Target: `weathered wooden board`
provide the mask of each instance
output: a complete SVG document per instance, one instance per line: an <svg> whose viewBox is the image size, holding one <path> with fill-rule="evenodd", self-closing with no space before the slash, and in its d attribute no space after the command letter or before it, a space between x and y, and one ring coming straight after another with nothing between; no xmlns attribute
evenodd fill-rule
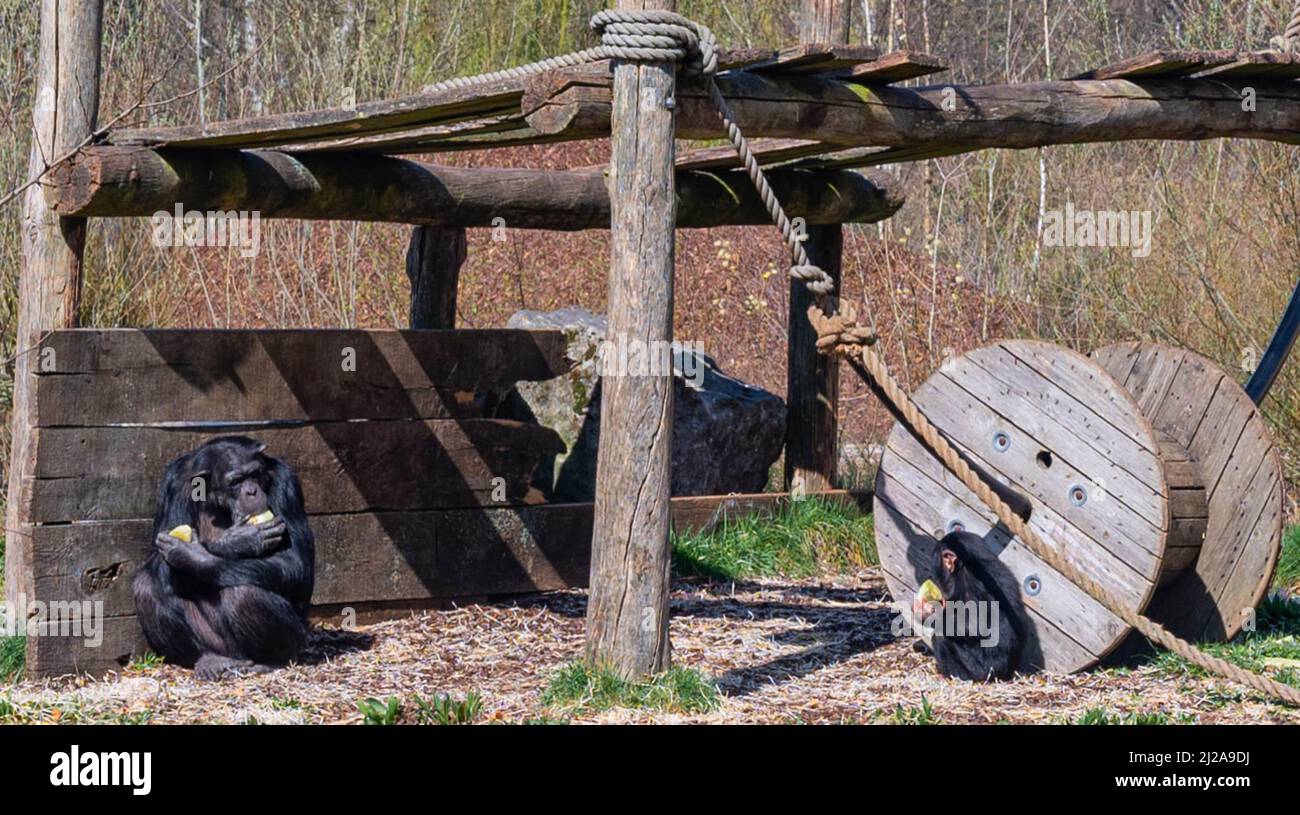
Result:
<svg viewBox="0 0 1300 815"><path fill-rule="evenodd" d="M563 332L496 329L443 331L322 329L298 330L79 329L54 332L34 340L41 365L35 366L38 426L94 426L123 423L141 424L444 418L477 415L471 399L449 396L449 392L500 392L521 380L536 381L558 376L571 368Z"/></svg>
<svg viewBox="0 0 1300 815"><path fill-rule="evenodd" d="M586 585L588 575L592 506L588 503L478 510L315 515L311 521L317 544L317 572L313 606L332 614L349 607L385 607L395 613L433 601L532 592ZM102 644L89 648L77 637L33 637L28 640L28 675L40 677L77 672L99 673L118 669L144 650L128 582L150 547L151 521L140 520L51 525L33 528L38 597L103 603ZM773 510L791 500L786 494L680 497L670 503L676 532L707 529L726 519ZM817 495L825 500L869 508L869 495L836 491Z"/></svg>
<svg viewBox="0 0 1300 815"><path fill-rule="evenodd" d="M1028 523L1052 545L1060 546L1074 564L1139 610L1146 606L1160 578L1170 522L1169 490L1155 433L1132 398L1094 362L1066 349L1031 341L1005 341L950 360L913 395L921 409L973 465L1028 503ZM1021 668L1068 672L1091 666L1125 639L1129 628L1102 606L1037 560L1018 540L1008 541L992 513L898 424L890 434L877 483L876 539L893 597L908 600L928 574L934 534L942 535L953 522L984 537L985 557L996 564L1009 600L1032 614L1034 634ZM1032 573L1042 580L1042 592L1032 597L1022 590L1023 580ZM1070 499L1078 486L1088 495L1081 505Z"/></svg>
<svg viewBox="0 0 1300 815"><path fill-rule="evenodd" d="M113 129L106 135L108 143L165 146L242 148L384 133L480 118L492 114L517 112L523 89L523 79L512 78L473 86L442 89L397 99L361 103L354 107L290 113L174 127Z"/></svg>
<svg viewBox="0 0 1300 815"><path fill-rule="evenodd" d="M1200 71L1233 62L1239 56L1233 51L1177 50L1156 50L1085 72L1072 78L1079 80L1128 79L1149 78L1169 78L1185 76Z"/></svg>
<svg viewBox="0 0 1300 815"><path fill-rule="evenodd" d="M1273 81L1294 79L1300 76L1300 55L1275 52L1253 52L1249 53L1235 54L1237 58L1220 67L1212 68L1198 75L1199 78L1226 79L1230 80L1257 79Z"/></svg>
<svg viewBox="0 0 1300 815"><path fill-rule="evenodd" d="M891 52L879 58L856 65L842 72L836 73L835 77L866 84L887 84L899 82L948 70L947 66L938 58L924 53L908 51Z"/></svg>
<svg viewBox="0 0 1300 815"><path fill-rule="evenodd" d="M826 43L796 45L782 49L771 59L746 65L743 70L755 73L795 75L826 73L848 68L878 59L879 52L876 48L869 46Z"/></svg>
<svg viewBox="0 0 1300 815"><path fill-rule="evenodd" d="M564 444L555 432L539 425L496 419L482 418L426 421L343 421L239 431L268 444L268 453L290 463L302 481L306 504L313 513L330 513L503 505L521 502L527 497L531 478L542 457L564 452ZM31 493L32 518L35 523L151 518L154 512L159 478L170 461L218 434L186 428L132 427L38 428L34 479L24 485Z"/></svg>
<svg viewBox="0 0 1300 815"><path fill-rule="evenodd" d="M1091 354L1133 394L1157 429L1185 447L1205 487L1208 501L1206 531L1193 569L1162 586L1147 610L1150 616L1184 638L1218 640L1233 637L1267 590L1280 548L1282 518L1281 461L1258 409L1236 382L1212 362L1192 352L1158 344L1129 342L1108 346Z"/></svg>
<svg viewBox="0 0 1300 815"><path fill-rule="evenodd" d="M801 139L757 139L749 145L756 159L764 166L816 155L831 148L818 142ZM710 170L736 168L742 164L733 146L727 145L697 149L679 153L675 160L677 170Z"/></svg>

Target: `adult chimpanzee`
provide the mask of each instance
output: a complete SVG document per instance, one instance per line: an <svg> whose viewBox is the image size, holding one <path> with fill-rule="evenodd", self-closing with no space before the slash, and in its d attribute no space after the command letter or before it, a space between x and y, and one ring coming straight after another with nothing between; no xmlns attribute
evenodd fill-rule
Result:
<svg viewBox="0 0 1300 815"><path fill-rule="evenodd" d="M307 613L314 582L314 546L298 478L289 466L265 453L266 445L244 437L233 436L213 439L170 463L161 482L154 526L154 546L133 580L136 609L150 647L169 661L192 668L200 679L216 679L230 672L261 672L293 660L302 648L308 633ZM189 543L168 533L181 525L193 528ZM274 518L257 524L252 517L272 511Z"/></svg>
<svg viewBox="0 0 1300 815"><path fill-rule="evenodd" d="M978 536L966 531L952 531L936 544L930 579L923 583L912 607L918 619L935 622L932 646L939 672L948 677L980 681L1010 678L1019 660L1022 637L1021 626L1000 588L973 553L982 543Z"/></svg>

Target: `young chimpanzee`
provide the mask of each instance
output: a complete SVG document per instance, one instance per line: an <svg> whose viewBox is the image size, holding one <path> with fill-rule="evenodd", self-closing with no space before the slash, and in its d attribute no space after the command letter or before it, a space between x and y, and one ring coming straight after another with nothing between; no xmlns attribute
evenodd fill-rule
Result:
<svg viewBox="0 0 1300 815"><path fill-rule="evenodd" d="M296 658L308 635L307 613L314 583L314 542L305 511L300 483L292 468L265 453L266 446L249 438L232 436L212 440L171 462L162 479L154 525L154 546L133 580L136 609L149 645L167 660L193 669L200 679L217 679L229 672L262 672ZM180 526L192 527L191 542L168 533ZM253 518L269 510L274 517L259 523Z"/></svg>
<svg viewBox="0 0 1300 815"><path fill-rule="evenodd" d="M932 646L939 672L948 677L979 681L1010 678L1019 661L1022 638L1021 626L1000 588L973 554L982 543L978 536L965 530L947 533L936 545L930 579L923 584L913 604L914 614L920 619L935 622Z"/></svg>

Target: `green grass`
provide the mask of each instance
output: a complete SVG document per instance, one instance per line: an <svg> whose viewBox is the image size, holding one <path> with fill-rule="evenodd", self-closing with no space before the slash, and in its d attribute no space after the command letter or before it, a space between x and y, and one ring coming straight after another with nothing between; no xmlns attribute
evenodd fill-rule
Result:
<svg viewBox="0 0 1300 815"><path fill-rule="evenodd" d="M1229 643L1207 643L1200 645L1201 650L1238 666L1257 673L1263 673L1284 684L1300 687L1300 668L1283 666L1287 663L1278 661L1300 660L1300 602L1273 596L1266 599L1257 609L1255 630L1244 632ZM1162 673L1175 676L1201 677L1208 676L1207 672L1170 652L1162 651L1153 658L1152 665Z"/></svg>
<svg viewBox="0 0 1300 815"><path fill-rule="evenodd" d="M1180 714L1171 718L1168 714L1161 711L1135 711L1125 714L1113 714L1102 708L1091 708L1081 716L1068 723L1083 725L1151 725L1194 724L1196 720L1195 716L1188 714Z"/></svg>
<svg viewBox="0 0 1300 815"><path fill-rule="evenodd" d="M412 697L417 723L433 725L461 725L470 724L480 715L482 708L482 697L475 692L469 692L463 700L456 700L447 694L438 695L429 700L425 700L418 696Z"/></svg>
<svg viewBox="0 0 1300 815"><path fill-rule="evenodd" d="M127 671L138 672L142 672L149 671L161 666L164 662L164 658L150 650L146 650L144 654L130 662L127 667Z"/></svg>
<svg viewBox="0 0 1300 815"><path fill-rule="evenodd" d="M1273 582L1274 587L1300 590L1300 524L1291 527L1284 532L1282 549Z"/></svg>
<svg viewBox="0 0 1300 815"><path fill-rule="evenodd" d="M897 705L891 717L892 723L903 725L936 725L939 721L935 714L931 703L926 696L922 693L920 706L907 706Z"/></svg>
<svg viewBox="0 0 1300 815"><path fill-rule="evenodd" d="M11 682L21 678L25 665L25 638L21 636L9 636L0 639L0 682Z"/></svg>
<svg viewBox="0 0 1300 815"><path fill-rule="evenodd" d="M398 697L390 696L383 700L371 697L358 701L357 706L363 717L363 722L368 725L395 725L401 717L402 709L402 702Z"/></svg>
<svg viewBox="0 0 1300 815"><path fill-rule="evenodd" d="M609 669L592 670L579 661L565 666L553 678L541 696L542 705L574 711L581 710L597 712L619 707L656 710L680 713L702 713L715 710L722 704L718 688L696 671L676 666L665 673L640 681L628 681Z"/></svg>
<svg viewBox="0 0 1300 815"><path fill-rule="evenodd" d="M796 578L847 571L878 563L872 516L818 497L791 503L773 515L754 515L724 521L709 532L673 536L673 564L676 574L730 580L763 577L785 577Z"/></svg>
<svg viewBox="0 0 1300 815"><path fill-rule="evenodd" d="M25 665L25 639L20 636L2 636L0 640L0 682L11 682L21 678ZM4 552L4 536L0 532L0 602L3 602L4 572L5 563ZM0 518L4 518L4 503L0 499ZM4 462L0 460L0 466L4 466ZM5 621L0 618L0 625Z"/></svg>

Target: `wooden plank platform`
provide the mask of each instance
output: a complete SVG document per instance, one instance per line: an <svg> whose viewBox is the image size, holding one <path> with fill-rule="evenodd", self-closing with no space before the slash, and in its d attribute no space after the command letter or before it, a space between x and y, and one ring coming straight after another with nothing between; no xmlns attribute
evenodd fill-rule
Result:
<svg viewBox="0 0 1300 815"><path fill-rule="evenodd" d="M801 139L757 139L749 144L760 165L768 166L819 154L835 148L819 142ZM682 152L675 159L677 170L707 170L728 169L743 166L734 147L729 144L720 146L694 149Z"/></svg>
<svg viewBox="0 0 1300 815"><path fill-rule="evenodd" d="M317 577L313 616L337 626L341 608L386 610L389 615L464 598L480 598L585 586L588 576L593 504L585 503L447 511L354 513L313 515L311 520L317 543ZM144 650L129 588L130 578L151 545L151 522L145 519L38 526L33 530L38 596L104 603L103 644L91 648L75 637L36 637L29 639L28 668L39 677L77 672L100 673L119 669ZM775 510L791 500L788 494L677 497L671 500L673 527L678 533L708 529L726 519ZM811 495L870 510L870 495L860 492L835 491Z"/></svg>
<svg viewBox="0 0 1300 815"><path fill-rule="evenodd" d="M1297 79L1300 75L1300 55L1271 52L1253 52L1237 54L1234 61L1198 74L1198 78L1233 80L1258 79L1272 81Z"/></svg>
<svg viewBox="0 0 1300 815"><path fill-rule="evenodd" d="M1071 79L1082 80L1174 78L1185 76L1234 61L1237 57L1236 51L1178 50L1156 50L1079 74Z"/></svg>
<svg viewBox="0 0 1300 815"><path fill-rule="evenodd" d="M844 71L835 73L836 78L866 84L890 84L936 73L947 71L948 67L938 57L918 52L900 51L891 53L874 60L856 65Z"/></svg>
<svg viewBox="0 0 1300 815"><path fill-rule="evenodd" d="M880 52L872 46L831 44L801 44L782 49L776 55L769 59L744 65L743 70L753 73L792 75L815 74L833 72L876 60Z"/></svg>

